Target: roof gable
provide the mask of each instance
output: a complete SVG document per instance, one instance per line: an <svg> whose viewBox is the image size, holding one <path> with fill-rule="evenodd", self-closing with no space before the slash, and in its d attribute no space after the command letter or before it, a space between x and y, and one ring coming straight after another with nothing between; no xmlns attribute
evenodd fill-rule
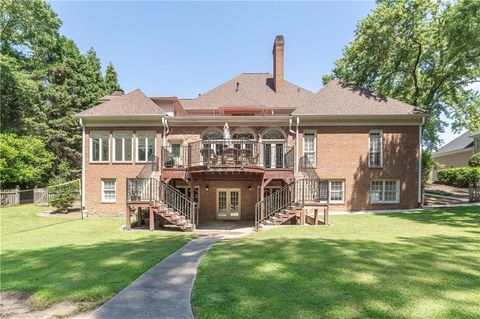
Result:
<svg viewBox="0 0 480 319"><path fill-rule="evenodd" d="M292 115L402 115L425 114L422 110L406 103L376 93L338 80L332 80L314 95L313 98L293 112Z"/></svg>
<svg viewBox="0 0 480 319"><path fill-rule="evenodd" d="M137 89L129 93L115 98L100 104L75 115L78 117L101 116L115 116L122 115L120 116L139 115L163 115L166 113L148 97L139 89Z"/></svg>
<svg viewBox="0 0 480 319"><path fill-rule="evenodd" d="M445 153L462 150L463 149L469 148L474 146L474 138L470 136L472 134L468 132L465 132L465 133L459 136L439 149L437 152L435 152L436 155L440 154Z"/></svg>
<svg viewBox="0 0 480 319"><path fill-rule="evenodd" d="M273 76L269 73L243 73L227 81L202 95L192 100L179 100L186 109L191 108L217 108L227 106L240 106L244 105L253 106L262 106L279 108L282 107L298 107L306 102L313 96L312 92L295 85L285 80L283 87L276 92L273 88Z"/></svg>

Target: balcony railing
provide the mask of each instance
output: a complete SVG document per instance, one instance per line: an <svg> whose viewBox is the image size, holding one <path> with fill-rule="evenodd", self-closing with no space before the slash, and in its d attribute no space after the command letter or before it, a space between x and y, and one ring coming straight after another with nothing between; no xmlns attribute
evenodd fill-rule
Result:
<svg viewBox="0 0 480 319"><path fill-rule="evenodd" d="M191 143L188 146L162 147L161 154L161 164L163 168L181 168L204 167L208 169L215 168L236 168L257 167L269 169L293 168L294 164L294 154L293 147L285 145L282 143L263 143L246 140L204 140Z"/></svg>

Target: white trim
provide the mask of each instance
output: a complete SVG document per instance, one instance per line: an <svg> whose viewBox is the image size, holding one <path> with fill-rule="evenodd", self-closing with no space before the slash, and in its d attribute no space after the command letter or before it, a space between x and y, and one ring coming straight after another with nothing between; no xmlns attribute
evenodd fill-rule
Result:
<svg viewBox="0 0 480 319"><path fill-rule="evenodd" d="M144 163L148 161L148 146L150 145L148 142L151 137L153 137L153 143L154 147L153 152L154 157L157 153L157 136L156 138L157 132L154 130L140 130L135 132L135 161L138 163ZM142 138L146 138L145 151L145 155L146 159L144 160L140 160L138 156L139 156L139 135L141 139Z"/></svg>
<svg viewBox="0 0 480 319"><path fill-rule="evenodd" d="M328 202L332 204L344 204L345 202L345 180L343 179L329 179L328 181L329 195ZM331 183L333 182L341 182L342 186L342 200L332 200L331 197L332 199L331 193L332 195Z"/></svg>
<svg viewBox="0 0 480 319"><path fill-rule="evenodd" d="M419 146L418 166L418 183L417 202L420 206L421 205L423 204L422 191L422 158L423 154L422 143L422 125L424 124L425 120L426 119L422 118L422 123L419 127L419 143L418 148Z"/></svg>
<svg viewBox="0 0 480 319"><path fill-rule="evenodd" d="M373 130L369 130L368 137L368 164L369 168L383 168L384 164L384 152L383 147L384 149L384 143L383 130L381 129L371 129ZM371 135L373 134L380 134L380 164L381 165L377 166L371 164L370 156L371 150L370 151L371 141Z"/></svg>
<svg viewBox="0 0 480 319"><path fill-rule="evenodd" d="M399 204L400 202L400 180L396 179L374 179L370 181L369 198L369 200L371 204ZM385 182L395 182L396 184L396 199L393 201L388 201L384 200L385 196ZM373 201L372 198L372 183L374 182L382 182L382 197L381 199L377 201Z"/></svg>
<svg viewBox="0 0 480 319"><path fill-rule="evenodd" d="M132 163L134 154L133 153L133 132L131 131L113 131L112 136L113 147L112 156L112 162L115 163ZM125 160L125 139L130 137L131 141L131 160ZM116 139L118 138L122 140L122 160L116 160Z"/></svg>
<svg viewBox="0 0 480 319"><path fill-rule="evenodd" d="M313 138L314 146L313 144L314 156L314 161L312 167L312 168L316 168L317 156L317 131L315 130L303 130L302 135L302 157L305 157L305 133L310 134L314 134Z"/></svg>
<svg viewBox="0 0 480 319"><path fill-rule="evenodd" d="M432 153L432 157L435 158L457 154L461 153L468 152L473 154L474 150L473 145L472 147L464 148L459 150L455 150L446 152L436 153Z"/></svg>
<svg viewBox="0 0 480 319"><path fill-rule="evenodd" d="M80 118L80 124L82 127L82 191L82 197L81 201L82 209L85 208L86 204L85 187L86 171L85 173L86 164L85 153L86 149L85 144L85 126L83 126L82 121Z"/></svg>
<svg viewBox="0 0 480 319"><path fill-rule="evenodd" d="M90 145L90 149L89 147L90 152L89 157L90 163L110 163L111 158L110 157L111 139L110 135L110 131L106 131L102 130L104 131L90 131L89 135ZM102 159L103 157L103 150L102 145L104 137L108 138L108 160L102 161L104 160L96 160L98 161L93 160L93 139L98 139L100 140L99 147L99 158Z"/></svg>
<svg viewBox="0 0 480 319"><path fill-rule="evenodd" d="M116 203L116 198L117 200L116 193L117 195L117 190L116 185L117 187L116 180L117 179L111 178L104 178L102 179L101 180L101 202L104 203ZM105 191L104 184L107 181L113 181L114 183L114 189L113 189L115 197L114 199L105 199L104 192Z"/></svg>
<svg viewBox="0 0 480 319"><path fill-rule="evenodd" d="M222 220L222 219L227 220L241 220L241 198L242 200L241 193L241 188L217 188L216 191L216 218ZM229 209L228 207L231 202L231 192L238 192L238 217L220 217L219 214L219 192L221 191L225 191L226 193L226 202L227 210Z"/></svg>

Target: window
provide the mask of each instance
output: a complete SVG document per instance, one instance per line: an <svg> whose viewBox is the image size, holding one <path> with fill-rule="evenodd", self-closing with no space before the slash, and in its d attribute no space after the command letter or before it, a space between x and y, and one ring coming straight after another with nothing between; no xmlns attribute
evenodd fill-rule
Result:
<svg viewBox="0 0 480 319"><path fill-rule="evenodd" d="M335 203L343 203L344 201L344 181L331 180L333 181L329 181L329 186L330 202Z"/></svg>
<svg viewBox="0 0 480 319"><path fill-rule="evenodd" d="M102 182L102 202L112 203L116 201L116 180L114 179L103 179Z"/></svg>
<svg viewBox="0 0 480 319"><path fill-rule="evenodd" d="M303 151L304 163L306 167L316 167L316 132L304 132L303 135Z"/></svg>
<svg viewBox="0 0 480 319"><path fill-rule="evenodd" d="M113 133L114 149L114 162L132 162L132 132L119 131Z"/></svg>
<svg viewBox="0 0 480 319"><path fill-rule="evenodd" d="M371 203L399 203L399 180L377 180L371 182L370 192L371 194Z"/></svg>
<svg viewBox="0 0 480 319"><path fill-rule="evenodd" d="M148 161L151 156L155 155L155 145L156 137L155 139L156 133L153 131L140 131L136 133L137 145L137 161L142 162Z"/></svg>
<svg viewBox="0 0 480 319"><path fill-rule="evenodd" d="M283 132L279 129L270 129L263 133L262 137L263 147L263 160L265 168L280 168L284 167L284 160L285 136Z"/></svg>
<svg viewBox="0 0 480 319"><path fill-rule="evenodd" d="M183 164L183 153L182 142L180 141L171 141L170 143L169 141L170 147L170 154L173 161L172 165L173 164L175 166L182 166Z"/></svg>
<svg viewBox="0 0 480 319"><path fill-rule="evenodd" d="M109 162L109 155L110 141L109 137L110 133L107 131L92 131L90 134L90 162Z"/></svg>
<svg viewBox="0 0 480 319"><path fill-rule="evenodd" d="M369 167L382 167L383 165L383 133L381 130L377 130L373 131L373 130L369 132Z"/></svg>

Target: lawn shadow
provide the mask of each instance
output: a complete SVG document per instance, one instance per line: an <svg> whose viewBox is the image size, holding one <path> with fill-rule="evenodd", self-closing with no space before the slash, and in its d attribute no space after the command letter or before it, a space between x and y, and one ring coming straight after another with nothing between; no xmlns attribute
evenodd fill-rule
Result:
<svg viewBox="0 0 480 319"><path fill-rule="evenodd" d="M170 235L160 238L149 238L130 240L121 240L113 242L106 242L90 245L67 245L35 250L24 250L16 251L12 250L2 251L2 268L1 272L2 286L1 290L28 291L34 293L34 302L37 307L44 307L61 300L103 302L122 289L147 270L188 242L191 238L181 235Z"/></svg>
<svg viewBox="0 0 480 319"><path fill-rule="evenodd" d="M442 226L447 226L469 228L476 228L480 229L480 207L457 207L455 208L427 209L420 212L389 214L383 214L383 216L394 218L403 219L420 223L431 224L436 224Z"/></svg>
<svg viewBox="0 0 480 319"><path fill-rule="evenodd" d="M447 317L477 318L480 311L478 296L480 292L480 259L478 255L480 241L468 236L454 236L436 235L416 238L401 238L395 243L355 240L337 240L317 238L285 239L252 239L240 241L219 242L210 250L199 269L193 295L193 308L198 318L322 318L413 318Z"/></svg>

